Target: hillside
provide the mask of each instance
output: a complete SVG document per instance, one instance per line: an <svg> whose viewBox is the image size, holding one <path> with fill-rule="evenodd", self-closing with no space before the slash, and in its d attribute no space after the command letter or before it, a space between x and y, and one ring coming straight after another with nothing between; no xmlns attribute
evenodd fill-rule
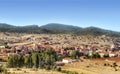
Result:
<svg viewBox="0 0 120 74"><path fill-rule="evenodd" d="M54 23L50 23L39 27L38 25L34 25L24 26L15 26L3 23L0 23L0 32L9 32L24 33L28 33L32 34L30 33L41 34L69 34L84 35L95 35L93 36L100 35L116 36L114 37L119 36L120 36L120 32L117 32L103 29L95 27L91 27L83 28L75 26L62 24Z"/></svg>
<svg viewBox="0 0 120 74"><path fill-rule="evenodd" d="M46 29L52 31L54 33L73 33L77 30L83 29L81 28L76 26L68 25L61 24L55 23L49 23L51 24L47 24L40 27L43 29Z"/></svg>
<svg viewBox="0 0 120 74"><path fill-rule="evenodd" d="M75 33L75 34L80 35L87 35L100 36L98 35L102 36L101 35L113 36L117 37L120 36L120 32L110 31L112 30L107 30L95 27L86 27L88 28L84 28L76 32Z"/></svg>
<svg viewBox="0 0 120 74"><path fill-rule="evenodd" d="M62 30L67 30L72 31L70 30L75 30L82 29L80 27L69 25L60 24L54 23L49 23L51 24L47 24L40 27L42 28L49 29L53 30L51 29L58 29L56 30L60 29L58 30L64 29Z"/></svg>

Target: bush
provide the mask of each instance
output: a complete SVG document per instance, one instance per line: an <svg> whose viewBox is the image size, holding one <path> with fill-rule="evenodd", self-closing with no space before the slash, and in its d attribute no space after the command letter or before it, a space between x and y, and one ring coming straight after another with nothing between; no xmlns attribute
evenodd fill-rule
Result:
<svg viewBox="0 0 120 74"><path fill-rule="evenodd" d="M113 63L113 65L114 67L119 66L115 63Z"/></svg>
<svg viewBox="0 0 120 74"><path fill-rule="evenodd" d="M78 74L78 73L74 71L75 72L64 70L63 70L60 72L67 74Z"/></svg>
<svg viewBox="0 0 120 74"><path fill-rule="evenodd" d="M116 68L115 71L118 71Z"/></svg>
<svg viewBox="0 0 120 74"><path fill-rule="evenodd" d="M88 68L91 66L86 66Z"/></svg>
<svg viewBox="0 0 120 74"><path fill-rule="evenodd" d="M92 58L92 56L88 54L86 56L87 60L88 59Z"/></svg>
<svg viewBox="0 0 120 74"><path fill-rule="evenodd" d="M107 66L106 62L105 64L104 62L104 66Z"/></svg>
<svg viewBox="0 0 120 74"><path fill-rule="evenodd" d="M109 62L107 65L108 66L110 66Z"/></svg>
<svg viewBox="0 0 120 74"><path fill-rule="evenodd" d="M94 53L93 55L92 53L92 58L100 58L102 57L98 54L100 53Z"/></svg>
<svg viewBox="0 0 120 74"><path fill-rule="evenodd" d="M49 70L51 69L49 65L47 66L46 67L46 68L44 69Z"/></svg>
<svg viewBox="0 0 120 74"><path fill-rule="evenodd" d="M105 55L102 57L106 58L109 58L109 54Z"/></svg>
<svg viewBox="0 0 120 74"><path fill-rule="evenodd" d="M4 68L2 64L0 67L0 74L9 74L7 70L7 69Z"/></svg>
<svg viewBox="0 0 120 74"><path fill-rule="evenodd" d="M79 74L77 72L73 72L73 74Z"/></svg>
<svg viewBox="0 0 120 74"><path fill-rule="evenodd" d="M65 73L66 73L66 70L63 70L60 72Z"/></svg>
<svg viewBox="0 0 120 74"><path fill-rule="evenodd" d="M59 67L55 69L57 70L55 71L61 72L62 71L61 67Z"/></svg>
<svg viewBox="0 0 120 74"><path fill-rule="evenodd" d="M57 71L56 68L57 70L57 66L53 66L53 68L52 66L53 70Z"/></svg>

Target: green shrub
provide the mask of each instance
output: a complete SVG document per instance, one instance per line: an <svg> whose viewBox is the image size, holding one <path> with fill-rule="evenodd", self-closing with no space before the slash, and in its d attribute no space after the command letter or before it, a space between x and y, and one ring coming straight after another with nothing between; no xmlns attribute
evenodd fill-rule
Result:
<svg viewBox="0 0 120 74"><path fill-rule="evenodd" d="M61 67L59 67L55 69L57 70L55 71L61 72L62 71Z"/></svg>
<svg viewBox="0 0 120 74"><path fill-rule="evenodd" d="M67 74L78 74L78 72L72 71L63 70L60 72Z"/></svg>

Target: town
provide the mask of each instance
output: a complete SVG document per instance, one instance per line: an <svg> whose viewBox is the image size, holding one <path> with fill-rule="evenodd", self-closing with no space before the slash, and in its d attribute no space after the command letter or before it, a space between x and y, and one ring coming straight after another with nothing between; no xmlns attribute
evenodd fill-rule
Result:
<svg viewBox="0 0 120 74"><path fill-rule="evenodd" d="M100 36L93 36L89 35L87 36L83 36L68 34L31 34L17 33L1 32L0 35L0 61L3 62L7 62L11 56L19 55L25 57L32 54L32 52L41 51L53 50L59 55L59 59L60 60L56 61L56 66L61 66L58 68L62 68L62 65L64 70L64 65L71 65L68 63L80 62L91 59L92 61L96 59L98 60L103 59L106 61L106 60L116 62L116 61L119 62L120 54L120 42L119 38L116 38L104 35ZM106 65L106 63L101 63L104 64ZM111 59L113 60L108 60ZM118 70L117 68L116 70Z"/></svg>
<svg viewBox="0 0 120 74"><path fill-rule="evenodd" d="M85 55L89 55L89 56L95 53L97 53L101 56L100 57L108 56L107 55L110 57L120 57L120 41L116 39L117 40L113 40L112 38L105 36L97 36L93 38L92 36L85 37L83 36L68 35L62 34L56 34L58 35L52 34L32 34L17 36L9 36L9 33L2 33L6 36L1 36L1 42L0 50L1 56L1 61L7 61L7 59L9 56L17 54L22 55L24 56L29 54L32 51L46 50L48 49L55 50L56 52L64 57L71 56L69 55L73 52L71 51L77 51L83 53L79 58L84 56L85 58ZM2 42L2 41L6 41L4 42Z"/></svg>

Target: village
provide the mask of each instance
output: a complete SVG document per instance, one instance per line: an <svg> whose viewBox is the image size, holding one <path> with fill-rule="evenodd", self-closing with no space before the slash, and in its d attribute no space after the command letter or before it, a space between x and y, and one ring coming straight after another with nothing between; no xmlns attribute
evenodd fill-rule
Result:
<svg viewBox="0 0 120 74"><path fill-rule="evenodd" d="M95 53L97 53L99 54L101 58L105 56L114 57L120 57L120 51L119 53L120 46L119 48L120 44L119 41L113 41L112 38L105 36L97 36L93 38L92 36L85 37L83 36L68 35L62 34L54 35L56 34L30 34L15 36L13 33L13 36L9 36L9 33L8 33L3 34L2 32L1 41L7 40L2 45L1 43L0 50L0 60L3 61L7 61L8 57L12 55L19 54L24 56L29 55L31 51L48 50L48 49L55 50L56 52L64 57L63 62L65 62L65 59L69 60L71 59L67 57L72 53L73 50L84 53L78 58L80 59L84 57L85 58L86 56L84 55L89 55L89 56Z"/></svg>
<svg viewBox="0 0 120 74"><path fill-rule="evenodd" d="M60 58L59 58L60 60L55 62L56 66L57 66L65 70L71 71L71 69L79 74L81 74L83 71L83 74L105 74L109 69L110 74L111 73L119 74L119 71L115 71L120 69L119 68L114 70L114 68L110 68L105 65L109 64L108 65L110 64L113 65L113 63L115 63L119 64L120 60L120 43L119 38L116 38L103 35L101 36L89 36L91 35L85 36L81 36L69 34L25 34L11 33L5 32L7 33L0 33L0 63L5 63L8 61L10 57L16 55L20 55L24 57L28 56L32 54L32 52L41 51L53 50L58 54ZM98 70L101 70L100 73L98 73ZM79 52L79 56L78 54L75 54ZM16 72L18 71L14 71L12 72ZM20 73L23 74L23 73L24 72ZM107 67L107 70L105 70L106 69ZM72 54L72 58L71 56ZM10 68L9 70L11 70ZM23 69L24 71L24 68ZM25 69L26 71L26 68ZM80 70L77 70L78 69ZM94 71L96 72L93 72Z"/></svg>

